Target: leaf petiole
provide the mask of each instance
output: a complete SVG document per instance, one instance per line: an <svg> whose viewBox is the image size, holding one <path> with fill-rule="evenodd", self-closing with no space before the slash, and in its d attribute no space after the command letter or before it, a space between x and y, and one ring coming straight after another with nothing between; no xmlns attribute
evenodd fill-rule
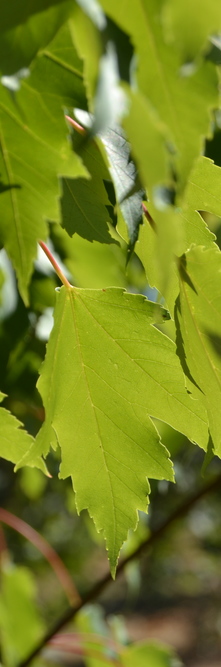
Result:
<svg viewBox="0 0 221 667"><path fill-rule="evenodd" d="M79 134L84 135L86 134L86 130L76 121L74 119L67 115L65 115L66 120L67 120L77 132Z"/></svg>
<svg viewBox="0 0 221 667"><path fill-rule="evenodd" d="M57 262L53 256L51 252L47 246L43 241L39 241L39 244L42 249L48 258L54 269L56 273L65 287L69 289L73 287L63 273Z"/></svg>

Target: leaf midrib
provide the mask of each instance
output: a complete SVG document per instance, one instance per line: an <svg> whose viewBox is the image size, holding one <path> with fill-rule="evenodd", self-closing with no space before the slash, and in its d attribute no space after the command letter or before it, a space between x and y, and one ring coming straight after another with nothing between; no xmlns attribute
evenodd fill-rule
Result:
<svg viewBox="0 0 221 667"><path fill-rule="evenodd" d="M96 411L92 398L85 369L80 340L76 319L75 312L74 304L75 294L72 298L71 292L66 295L70 304L72 313L75 335L79 352L79 357L82 369L82 374L85 380L86 390L89 397L94 416L94 419L96 424L98 437L100 442L101 449L103 456L104 462L109 483L110 492L112 500L113 520L113 531L114 535L113 546L113 551L115 554L116 544L116 526L117 522L116 517L116 511L114 501L114 496L109 472L105 456L105 452L103 446L99 425L97 418Z"/></svg>

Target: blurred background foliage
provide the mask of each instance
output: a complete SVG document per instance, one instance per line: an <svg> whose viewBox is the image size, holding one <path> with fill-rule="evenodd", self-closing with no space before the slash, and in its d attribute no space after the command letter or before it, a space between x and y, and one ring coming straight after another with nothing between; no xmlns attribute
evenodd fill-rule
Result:
<svg viewBox="0 0 221 667"><path fill-rule="evenodd" d="M187 667L219 667L221 651L221 547L220 492L216 491L199 502L188 515L174 524L139 562L132 562L115 583L109 585L94 607L85 609L70 628L75 634L75 645L65 657L64 651L56 652L53 644L45 655L50 664L98 666L104 664L117 664L113 647L104 662L97 655L101 649L98 641L94 658L89 639L87 650L83 650L77 633L97 633L127 647L131 641L158 640L170 644ZM60 282L40 250L30 285L30 308L25 308L18 291L14 272L4 249L0 250L0 355L1 389L7 396L3 404L23 422L29 433L35 435L44 419L44 413L36 383L52 324L55 289ZM59 452L50 454L47 465L52 476L49 480L37 469L21 469L15 476L12 464L1 459L0 478L0 505L40 533L57 552L71 575L79 594L83 595L107 570L107 560L102 538L96 532L86 512L78 516L75 509L73 492L70 480L58 480ZM67 606L68 600L50 565L31 541L3 522L0 533L1 579L0 612L2 647L2 662L10 666L23 658L45 629L57 619ZM123 238L116 234L119 244L93 244L76 234L70 239L58 224L51 222L49 245L72 283L80 287L98 288L113 285L144 294L153 299L158 295L147 283L143 266L136 254L132 255L125 271L127 248ZM174 460L176 485L165 482L151 482L151 502L148 516L142 514L136 534L131 534L123 549L123 556L133 549L183 501L200 486L204 453L166 425L157 423L162 439ZM116 44L121 78L127 82L133 65L133 48L127 35L108 18L105 39L112 39ZM206 145L205 154L221 167L221 117L217 114L214 118L214 136ZM217 235L217 242L221 248L221 219L201 212L209 227ZM33 637L28 638L24 621L21 629L18 625L18 614L12 615L16 608L22 613L22 604L28 622L32 616ZM126 650L120 664L142 666L142 647L138 656L127 655ZM205 472L206 478L220 471L221 463L215 458ZM174 339L174 326L172 321L163 324L163 330ZM165 665L165 655L156 662L149 647L151 667ZM168 665L179 665L176 658L169 656ZM220 52L214 45L212 57L217 59ZM14 647L9 639L14 631ZM35 664L44 662L44 657Z"/></svg>

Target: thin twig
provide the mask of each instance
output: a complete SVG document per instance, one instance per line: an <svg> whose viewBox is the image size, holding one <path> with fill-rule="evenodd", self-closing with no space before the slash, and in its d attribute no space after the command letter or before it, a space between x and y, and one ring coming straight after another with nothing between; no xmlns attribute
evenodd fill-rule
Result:
<svg viewBox="0 0 221 667"><path fill-rule="evenodd" d="M86 130L77 122L74 119L67 115L65 115L66 120L68 121L77 132L78 134L82 135L86 135Z"/></svg>
<svg viewBox="0 0 221 667"><path fill-rule="evenodd" d="M53 548L39 533L23 520L4 509L0 507L0 522L2 522L18 532L31 542L43 555L52 567L64 590L71 605L75 603L79 603L81 599L74 584L70 575L63 562Z"/></svg>
<svg viewBox="0 0 221 667"><path fill-rule="evenodd" d="M48 258L56 273L60 279L64 286L65 286L69 289L73 287L71 285L59 266L51 252L47 246L44 241L39 241L39 244L42 249Z"/></svg>
<svg viewBox="0 0 221 667"><path fill-rule="evenodd" d="M150 224L153 230L156 232L157 229L156 224L149 212L145 204L143 202L142 205L143 212L146 218Z"/></svg>
<svg viewBox="0 0 221 667"><path fill-rule="evenodd" d="M172 523L188 513L193 506L207 494L215 490L221 483L221 474L202 488L194 495L190 497L179 507L155 530L152 533L135 551L126 558L120 562L117 570L116 577L125 569L129 562L138 558L163 535L166 530L170 527ZM18 667L27 667L30 663L40 652L52 638L56 634L69 622L73 619L82 608L96 599L101 594L108 584L113 583L113 581L109 570L106 575L93 586L85 596L74 608L70 608L62 615L48 632L38 645L30 654L27 658L18 665Z"/></svg>

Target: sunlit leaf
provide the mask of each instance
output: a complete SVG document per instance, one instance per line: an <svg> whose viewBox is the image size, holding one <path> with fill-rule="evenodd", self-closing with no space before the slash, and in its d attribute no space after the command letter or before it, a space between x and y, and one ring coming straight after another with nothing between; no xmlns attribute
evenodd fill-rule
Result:
<svg viewBox="0 0 221 667"><path fill-rule="evenodd" d="M69 106L75 104L84 105L84 92L81 80L73 67L67 67L48 53L38 57L29 78L24 81L14 100L2 85L0 89L0 133L1 149L0 164L2 212L0 226L1 237L16 270L21 294L24 300L28 302L27 286L29 281L36 252L38 238L44 239L47 234L46 219L59 220L58 197L59 192L57 175L76 176L87 176L87 172L78 156L72 153L67 140L67 128L64 118L62 105Z"/></svg>
<svg viewBox="0 0 221 667"><path fill-rule="evenodd" d="M62 477L72 476L78 511L87 508L98 529L103 531L109 553L112 572L114 572L120 547L126 538L129 527L135 528L137 521L137 508L146 510L148 488L147 477L171 479L171 468L164 450L148 414L164 420L206 448L207 440L207 428L204 412L199 402L191 398L186 391L174 344L153 326L153 320L159 316L159 308L142 297L129 294L119 289L85 290L61 288L57 296L54 328L48 345L46 359L39 382L39 387L46 410L46 420L38 435L33 451L34 458L39 453L46 455L50 445L60 444L62 460L60 473Z"/></svg>
<svg viewBox="0 0 221 667"><path fill-rule="evenodd" d="M119 24L123 29L129 33L137 55L137 70L135 76L138 87L157 113L161 121L168 127L168 148L170 155L172 169L175 170L178 181L178 187L182 188L185 183L194 160L202 150L203 137L210 135L211 113L211 108L218 105L218 97L217 80L215 70L211 63L205 61L195 70L184 72L180 71L179 55L173 45L165 41L163 26L162 4L157 0L151 0L147 3L140 0L126 0L122 3L117 0L101 0L101 4L109 16ZM149 152L150 163L155 162L157 154ZM132 148L137 145L134 137ZM141 126L145 126L145 114ZM137 130L138 135L140 131L140 125Z"/></svg>
<svg viewBox="0 0 221 667"><path fill-rule="evenodd" d="M74 43L79 55L83 59L84 65L84 80L89 104L89 108L93 113L94 107L94 99L99 69L99 60L103 51L102 39L99 31L92 21L82 10L76 3L73 9L73 16L70 21L70 27Z"/></svg>
<svg viewBox="0 0 221 667"><path fill-rule="evenodd" d="M101 243L115 243L109 232L108 225L112 223L112 219L109 213L110 202L103 181L103 177L109 176L99 150L94 142L90 142L81 150L80 154L83 161L91 178L86 178L62 179L61 215L62 219L62 225L71 237L75 233L90 241L98 241Z"/></svg>
<svg viewBox="0 0 221 667"><path fill-rule="evenodd" d="M23 424L5 408L1 407L0 410L0 456L13 463L17 464L33 445L34 439L22 428ZM39 456L37 457L34 464L45 472L46 472L46 466ZM4 394L0 393L0 403L4 398Z"/></svg>
<svg viewBox="0 0 221 667"><path fill-rule="evenodd" d="M194 2L191 0L167 0L165 4L164 13L164 23L168 40L176 44L176 48L180 51L181 61L189 64L198 54L203 48L208 50L208 37L213 34L217 35L221 29L221 14L219 1L215 0L194 0Z"/></svg>

